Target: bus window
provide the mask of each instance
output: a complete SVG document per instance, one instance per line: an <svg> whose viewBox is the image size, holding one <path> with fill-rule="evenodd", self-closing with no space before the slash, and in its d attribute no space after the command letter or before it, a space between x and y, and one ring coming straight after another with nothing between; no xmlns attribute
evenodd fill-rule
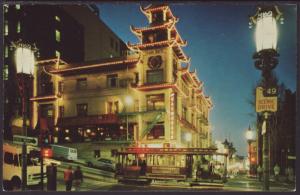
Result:
<svg viewBox="0 0 300 195"><path fill-rule="evenodd" d="M18 156L16 153L14 156L13 163L14 161L14 166L20 166Z"/></svg>
<svg viewBox="0 0 300 195"><path fill-rule="evenodd" d="M12 165L14 164L13 158L13 154L8 152L5 152L4 157L4 163Z"/></svg>

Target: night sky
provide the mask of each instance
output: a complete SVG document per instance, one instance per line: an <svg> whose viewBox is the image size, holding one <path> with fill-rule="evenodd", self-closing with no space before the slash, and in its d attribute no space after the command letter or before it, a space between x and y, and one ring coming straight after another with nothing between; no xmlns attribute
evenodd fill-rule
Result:
<svg viewBox="0 0 300 195"><path fill-rule="evenodd" d="M262 74L254 66L254 62L252 56L255 51L254 33L254 29L249 29L248 22L249 24L248 16L253 15L256 11L255 5L237 4L206 4L194 3L182 4L171 4L170 6L174 16L179 17L179 21L176 25L179 32L184 40L187 40L188 45L183 48L187 56L191 57L192 70L196 68L200 80L204 82L204 90L206 95L211 96L214 106L210 116L210 122L212 126L213 140L223 140L226 138L233 142L238 151L238 154L246 156L247 150L247 146L245 136L245 132L249 125L254 128L255 117L249 115L255 111L248 102L251 98L252 90ZM295 92L296 88L296 57L297 51L296 42L296 5L280 5L279 8L282 12L285 20L283 25L278 24L279 36L278 41L279 63L275 70L280 82L284 82L285 86ZM139 4L135 3L127 3L108 3L98 4L100 11L100 16L105 23L125 42L137 43L139 41L130 30L129 25L137 27L142 27L147 25L147 18L139 11Z"/></svg>

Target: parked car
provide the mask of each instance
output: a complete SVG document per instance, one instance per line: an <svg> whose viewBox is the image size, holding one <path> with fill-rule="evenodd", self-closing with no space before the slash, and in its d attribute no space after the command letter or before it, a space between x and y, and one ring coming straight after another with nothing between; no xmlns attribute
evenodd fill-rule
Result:
<svg viewBox="0 0 300 195"><path fill-rule="evenodd" d="M90 167L98 168L103 170L110 171L115 171L115 164L112 160L103 158L96 158L98 159L90 160L86 161L87 166Z"/></svg>

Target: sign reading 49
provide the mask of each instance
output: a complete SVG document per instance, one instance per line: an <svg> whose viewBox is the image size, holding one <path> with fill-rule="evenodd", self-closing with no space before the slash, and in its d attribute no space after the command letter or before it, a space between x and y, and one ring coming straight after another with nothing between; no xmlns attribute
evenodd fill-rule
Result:
<svg viewBox="0 0 300 195"><path fill-rule="evenodd" d="M277 87L269 87L263 90L263 95L266 97L276 97L278 95L278 91Z"/></svg>

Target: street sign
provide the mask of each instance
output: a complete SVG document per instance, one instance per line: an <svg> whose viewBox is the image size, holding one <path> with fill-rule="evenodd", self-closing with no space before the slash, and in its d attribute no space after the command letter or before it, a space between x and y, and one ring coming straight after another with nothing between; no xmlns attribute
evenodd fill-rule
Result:
<svg viewBox="0 0 300 195"><path fill-rule="evenodd" d="M260 113L261 112L276 112L277 110L277 96L265 97L263 93L264 89L261 87L257 87L256 90L256 112ZM277 91L276 92L277 94Z"/></svg>
<svg viewBox="0 0 300 195"><path fill-rule="evenodd" d="M37 146L38 144L38 140L37 138L24 136L14 135L13 138L13 143L18 144L23 144L24 142L28 145Z"/></svg>
<svg viewBox="0 0 300 195"><path fill-rule="evenodd" d="M277 87L273 86L275 87L267 87L267 88L263 90L263 95L266 97L277 97L278 93L278 91Z"/></svg>

